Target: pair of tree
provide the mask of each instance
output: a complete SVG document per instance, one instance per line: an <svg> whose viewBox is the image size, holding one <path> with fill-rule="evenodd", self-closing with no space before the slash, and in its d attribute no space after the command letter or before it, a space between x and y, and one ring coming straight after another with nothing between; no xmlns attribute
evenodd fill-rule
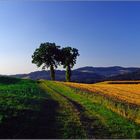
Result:
<svg viewBox="0 0 140 140"><path fill-rule="evenodd" d="M43 66L42 67L42 69L49 68L50 66L50 72L51 80L55 80L55 67L56 69L58 65L63 65L64 68L66 68L66 81L70 81L71 79L71 69L76 63L77 56L79 56L78 50L75 48L67 47L60 49L60 46L58 46L54 43L45 42L47 43L42 43L39 48L36 49L32 56L32 63L36 64L39 67Z"/></svg>

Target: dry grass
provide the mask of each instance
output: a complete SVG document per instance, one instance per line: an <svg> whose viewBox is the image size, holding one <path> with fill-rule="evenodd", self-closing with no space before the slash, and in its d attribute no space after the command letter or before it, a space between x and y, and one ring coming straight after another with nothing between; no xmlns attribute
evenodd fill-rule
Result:
<svg viewBox="0 0 140 140"><path fill-rule="evenodd" d="M104 94L106 96L114 98L118 100L120 100L124 102L136 105L140 105L140 84L126 84L126 82L125 80L123 85L123 83L119 84L115 84L116 83L110 84L108 83L110 82L105 82L94 84L87 84L71 83L63 83L69 86L86 90L93 92ZM117 82L119 83L119 81ZM135 80L134 82L136 82Z"/></svg>

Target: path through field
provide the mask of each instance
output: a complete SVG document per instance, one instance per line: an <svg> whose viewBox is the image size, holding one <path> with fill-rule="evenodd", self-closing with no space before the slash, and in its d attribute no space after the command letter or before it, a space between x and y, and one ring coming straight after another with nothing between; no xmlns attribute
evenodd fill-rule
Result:
<svg viewBox="0 0 140 140"><path fill-rule="evenodd" d="M104 98L104 96L97 93L87 91L80 88L76 88L70 87L64 83L60 82L40 80L40 81L25 80L21 80L15 81L14 79L10 79L9 84L1 82L0 87L0 138L15 139L60 139L67 139L98 138L105 139L114 138L140 138L140 125L135 121L139 115L139 110L135 110L132 105L131 109L128 104L124 104L112 101L112 100ZM14 80L14 83L10 82Z"/></svg>
<svg viewBox="0 0 140 140"><path fill-rule="evenodd" d="M63 84L59 82L44 81L40 81L40 87L46 91L54 101L58 102L59 106L57 111L56 122L58 122L58 127L57 127L60 132L59 131L60 137L61 138L139 138L140 126L131 121L130 121L107 108L102 104L94 102L93 100L87 97L83 94L80 94L71 88L66 86Z"/></svg>

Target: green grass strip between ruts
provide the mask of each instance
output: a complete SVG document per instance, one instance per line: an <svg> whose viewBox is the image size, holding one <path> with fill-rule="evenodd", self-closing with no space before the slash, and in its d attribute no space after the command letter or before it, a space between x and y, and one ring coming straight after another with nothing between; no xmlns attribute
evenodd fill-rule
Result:
<svg viewBox="0 0 140 140"><path fill-rule="evenodd" d="M113 112L105 107L101 104L95 103L90 99L85 98L83 95L78 94L77 95L73 89L62 84L57 82L46 81L42 81L46 84L52 89L60 94L64 95L73 100L77 102L83 106L89 111L101 120L104 125L109 129L110 133L110 137L113 138L140 138L140 126L139 126L131 121L128 120L122 117L116 113Z"/></svg>

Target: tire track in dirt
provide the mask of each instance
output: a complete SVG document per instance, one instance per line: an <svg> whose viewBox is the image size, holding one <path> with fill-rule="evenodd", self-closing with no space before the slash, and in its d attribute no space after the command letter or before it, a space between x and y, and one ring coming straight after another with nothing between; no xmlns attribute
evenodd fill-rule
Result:
<svg viewBox="0 0 140 140"><path fill-rule="evenodd" d="M109 138L110 135L108 130L109 129L105 128L105 126L101 125L102 124L98 122L101 121L96 117L92 115L88 115L87 113L91 113L79 103L66 96L62 94L56 90L50 87L53 90L68 101L71 105L72 106L75 108L78 113L80 120L80 121L86 132L87 136L87 138Z"/></svg>
<svg viewBox="0 0 140 140"><path fill-rule="evenodd" d="M57 133L58 131L60 135L59 138L70 138L75 139L87 138L87 136L79 117L79 113L77 109L73 106L71 102L56 91L47 85L45 84L47 83L42 83L42 89L44 89L50 96L54 101L58 102L59 105L58 106L57 113L55 117L56 118L58 118L56 123L60 124L59 125L57 128Z"/></svg>

